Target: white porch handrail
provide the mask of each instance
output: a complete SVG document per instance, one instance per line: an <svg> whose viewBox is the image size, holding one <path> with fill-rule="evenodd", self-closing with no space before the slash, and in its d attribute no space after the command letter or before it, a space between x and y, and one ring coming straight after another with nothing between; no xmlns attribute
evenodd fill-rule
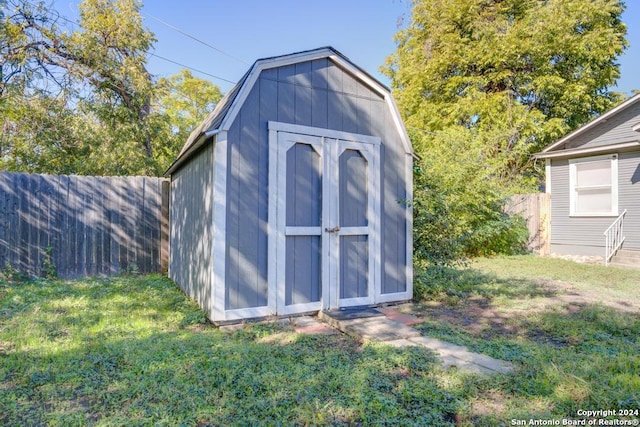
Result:
<svg viewBox="0 0 640 427"><path fill-rule="evenodd" d="M626 208L607 229L604 233L605 239L605 265L608 265L609 261L621 246L625 239L623 232L624 217L627 211Z"/></svg>

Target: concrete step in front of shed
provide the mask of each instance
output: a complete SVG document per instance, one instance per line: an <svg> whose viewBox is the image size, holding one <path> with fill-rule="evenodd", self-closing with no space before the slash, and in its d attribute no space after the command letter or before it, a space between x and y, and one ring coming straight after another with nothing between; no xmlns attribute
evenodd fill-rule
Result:
<svg viewBox="0 0 640 427"><path fill-rule="evenodd" d="M368 315L364 317L358 317L355 312L346 319L343 315L343 310L325 311L319 313L319 318L330 325L345 333L355 337L368 339L374 341L390 341L420 336L420 332L398 321L392 320L386 317L381 313L378 315Z"/></svg>

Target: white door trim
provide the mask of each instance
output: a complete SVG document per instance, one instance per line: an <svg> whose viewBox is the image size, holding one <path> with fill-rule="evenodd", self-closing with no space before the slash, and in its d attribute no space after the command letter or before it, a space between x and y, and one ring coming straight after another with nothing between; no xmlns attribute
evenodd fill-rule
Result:
<svg viewBox="0 0 640 427"><path fill-rule="evenodd" d="M331 129L319 128L293 124L279 122L269 121L268 126L269 131L286 132L296 134L327 138L332 139L339 139L349 141L359 142L377 145L381 145L381 139L378 137L335 130Z"/></svg>
<svg viewBox="0 0 640 427"><path fill-rule="evenodd" d="M269 168L269 238L268 242L269 258L268 274L269 292L269 305L275 313L280 315L335 308L342 306L370 304L377 302L380 291L381 266L380 223L381 206L378 191L381 179L379 155L381 142L380 138L376 137L332 130L270 121L268 122L270 155ZM285 306L286 234L316 235L318 227L300 227L290 228L286 226L286 168L285 153L296 142L311 144L321 156L323 179L322 193L323 201L323 221L320 229L322 250L321 264L322 274L322 296L320 302ZM368 185L369 208L371 213L367 227L356 227L345 230L343 235L367 234L361 231L368 229L369 248L368 297L339 300L339 287L330 285L339 283L339 233L331 233L323 230L334 226L326 223L326 219L338 223L338 206L332 191L338 187L338 177L337 156L347 149L353 149L362 152L369 162Z"/></svg>
<svg viewBox="0 0 640 427"><path fill-rule="evenodd" d="M339 271L340 265L339 241L341 236L366 235L369 255L368 259L367 286L367 297L347 298L342 299L337 296L337 306L332 308L374 304L376 300L377 291L380 287L379 282L380 257L379 236L377 225L381 207L377 190L380 176L379 163L379 145L354 141L336 140L336 153L331 157L336 161L334 166L336 183L335 187L337 196L339 183L339 158L347 150L352 150L360 152L367 162L367 198L368 212L367 219L368 225L357 227L341 227L337 234L336 252L333 261ZM339 198L333 197L336 202L334 219L336 224L339 224ZM336 288L339 293L343 284L338 279Z"/></svg>
<svg viewBox="0 0 640 427"><path fill-rule="evenodd" d="M309 144L318 153L323 163L325 156L323 150L323 138L318 136L297 134L281 131L277 133L277 152L274 162L270 162L270 167L275 166L277 170L276 175L277 184L274 189L270 187L270 203L272 198L271 190L275 190L276 212L276 230L274 236L276 243L275 251L276 279L275 287L276 297L276 312L282 315L321 310L322 298L317 302L286 305L286 236L291 235L315 235L322 236L321 226L315 227L292 227L286 225L286 188L287 184L286 155L289 149L298 143Z"/></svg>

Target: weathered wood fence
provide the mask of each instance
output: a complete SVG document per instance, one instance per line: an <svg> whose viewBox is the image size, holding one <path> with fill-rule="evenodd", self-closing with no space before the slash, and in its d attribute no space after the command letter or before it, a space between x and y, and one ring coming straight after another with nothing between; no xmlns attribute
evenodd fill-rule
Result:
<svg viewBox="0 0 640 427"><path fill-rule="evenodd" d="M169 182L163 178L143 177L101 177L44 175L1 172L0 177L0 270L9 266L32 276L39 276L53 268L58 277L67 278L116 274L129 271L138 271L142 273L166 271L168 259L168 224Z"/></svg>
<svg viewBox="0 0 640 427"><path fill-rule="evenodd" d="M543 193L537 193L535 194L521 194L512 196L509 201L506 207L506 212L510 214L519 214L525 219L529 233L528 249L536 252L540 255L548 255L550 252L550 195Z"/></svg>

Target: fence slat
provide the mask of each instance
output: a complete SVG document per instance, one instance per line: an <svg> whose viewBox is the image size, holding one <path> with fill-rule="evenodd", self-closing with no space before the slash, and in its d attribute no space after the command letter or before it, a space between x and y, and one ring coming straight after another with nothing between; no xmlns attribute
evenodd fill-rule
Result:
<svg viewBox="0 0 640 427"><path fill-rule="evenodd" d="M151 177L100 177L41 175L0 172L0 268L4 268L7 264L29 275L42 275L47 248L51 247L51 257L59 277L68 278L119 273L135 264L140 272L166 272L166 260L168 209L164 203L166 196L163 191L168 187L167 179Z"/></svg>

